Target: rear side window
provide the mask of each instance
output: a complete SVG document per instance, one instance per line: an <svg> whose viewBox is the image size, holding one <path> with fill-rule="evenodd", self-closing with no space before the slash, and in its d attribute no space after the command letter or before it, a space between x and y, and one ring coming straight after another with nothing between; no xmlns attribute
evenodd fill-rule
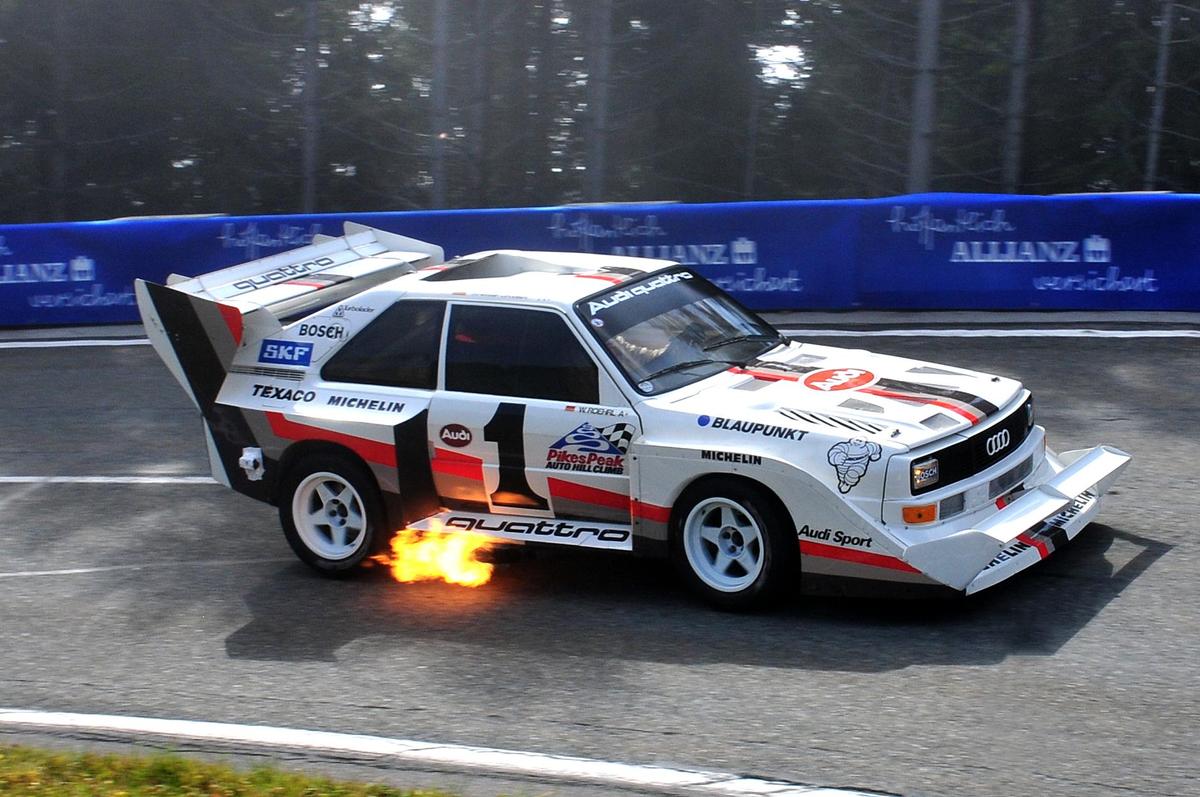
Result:
<svg viewBox="0 0 1200 797"><path fill-rule="evenodd" d="M446 389L455 391L563 401L594 403L598 401L598 372L595 364L561 317L551 312L511 308L459 305L452 309L446 356Z"/></svg>
<svg viewBox="0 0 1200 797"><path fill-rule="evenodd" d="M396 302L342 347L321 370L324 380L432 390L436 388L439 351L445 303L440 301L413 300Z"/></svg>

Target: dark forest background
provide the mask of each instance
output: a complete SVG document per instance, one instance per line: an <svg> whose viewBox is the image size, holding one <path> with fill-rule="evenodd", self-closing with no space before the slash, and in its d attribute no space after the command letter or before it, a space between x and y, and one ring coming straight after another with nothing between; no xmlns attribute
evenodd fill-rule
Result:
<svg viewBox="0 0 1200 797"><path fill-rule="evenodd" d="M157 214L383 210L537 205L622 200L728 201L754 199L865 197L926 190L1040 193L1131 190L1200 191L1200 9L1160 0L237 0L0 0L0 223Z"/></svg>

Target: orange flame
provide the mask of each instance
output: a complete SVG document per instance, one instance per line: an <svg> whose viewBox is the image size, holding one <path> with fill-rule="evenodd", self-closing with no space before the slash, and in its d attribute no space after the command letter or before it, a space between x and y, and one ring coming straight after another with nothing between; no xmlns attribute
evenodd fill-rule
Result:
<svg viewBox="0 0 1200 797"><path fill-rule="evenodd" d="M391 553L374 556L373 560L389 567L394 580L405 583L423 580L442 580L447 583L471 587L481 586L491 580L494 564L477 560L476 553L490 549L495 540L487 536L470 533L447 533L436 530L425 531L404 529L396 533L390 543Z"/></svg>

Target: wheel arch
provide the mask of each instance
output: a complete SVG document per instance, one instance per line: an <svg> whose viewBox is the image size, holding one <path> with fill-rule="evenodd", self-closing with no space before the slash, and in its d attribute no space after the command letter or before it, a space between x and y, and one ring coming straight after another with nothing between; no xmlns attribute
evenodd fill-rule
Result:
<svg viewBox="0 0 1200 797"><path fill-rule="evenodd" d="M720 609L739 611L774 605L799 587L801 575L799 544L795 529L795 522L778 493L767 484L750 476L717 472L702 474L691 480L677 496L671 507L668 548L673 565L695 591L708 602ZM749 516L758 516L757 525L763 541L758 556L758 573L744 570L745 575L728 582L729 572L714 564L691 540L696 540L685 527L689 512L710 498L720 502L731 502Z"/></svg>
<svg viewBox="0 0 1200 797"><path fill-rule="evenodd" d="M712 472L699 475L683 485L672 501L669 523L669 542L673 545L681 529L682 521L681 509L693 495L717 489L719 484L737 483L762 495L769 503L781 522L785 524L784 531L795 537L795 520L785 504L773 488L761 481L742 474Z"/></svg>
<svg viewBox="0 0 1200 797"><path fill-rule="evenodd" d="M297 463L310 456L338 456L353 462L375 485L382 503L385 520L392 527L402 519L403 511L399 494L382 483L377 473L357 452L347 446L334 442L322 440L303 440L292 443L285 449L278 462L277 476L274 481L270 502L277 507L281 498L280 494L288 480L288 475Z"/></svg>
<svg viewBox="0 0 1200 797"><path fill-rule="evenodd" d="M377 471L352 449L334 442L317 440L303 440L294 443L284 450L274 469L276 473L274 503L278 510L285 537L300 559L324 575L337 576L350 572L369 556L382 550L392 536L389 531L391 512L387 499L399 496L383 489ZM355 550L343 557L333 555L312 540L313 528L308 518L302 524L297 515L295 498L301 486L310 478L310 473L348 484L355 492L363 510L363 543L355 545ZM343 526L348 515L342 510ZM345 544L334 539L335 547Z"/></svg>

